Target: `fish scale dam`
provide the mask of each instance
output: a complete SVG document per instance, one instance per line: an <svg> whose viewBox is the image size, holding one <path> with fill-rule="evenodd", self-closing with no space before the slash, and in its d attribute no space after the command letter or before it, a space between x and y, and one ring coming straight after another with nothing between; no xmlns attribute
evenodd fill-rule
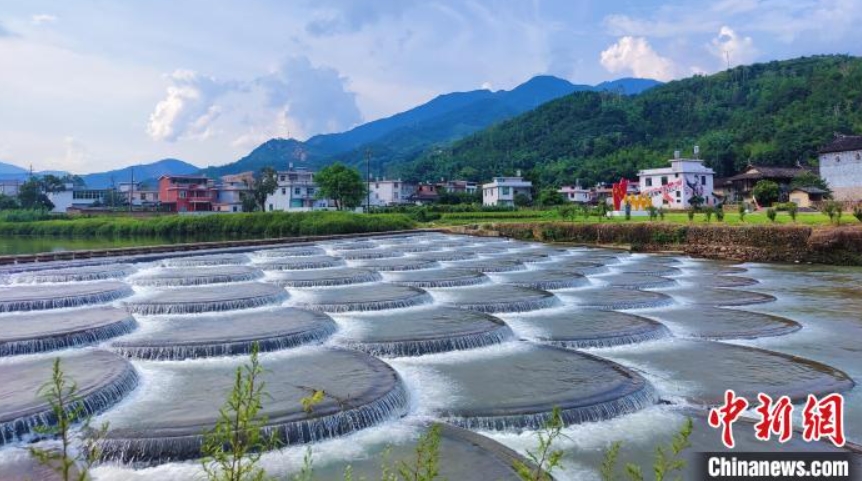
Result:
<svg viewBox="0 0 862 481"><path fill-rule="evenodd" d="M278 439L284 448L262 455L271 474L287 478L299 472L306 447L314 446L316 479L340 479L346 465L370 474L384 450L407 460L419 435L433 422L442 423L442 471L451 479L473 479L474 469L485 469L501 480L519 480L512 463L535 447L536 434L559 408L564 434L580 445L562 444L568 469L555 479L598 479L599 453L609 439L635 439L635 459L648 460L654 447L636 441L641 437L667 438L686 415L702 420L728 388L755 400L758 392L790 396L800 409L806 395L844 394L845 429L850 445L862 441L862 397L855 383L862 375L862 320L847 312L862 312L862 268L744 264L662 255L427 232L419 232L250 248L201 251L157 259L126 257L85 266L59 261L0 269L0 399L0 479L35 479L40 470L21 448L40 441L39 428L57 423L47 402L38 393L56 357L81 391L80 409L110 427L100 443L103 458L93 471L97 479L183 479L200 474L202 433L215 424L236 372L257 344L265 371L264 432ZM697 422L695 449L720 450L720 435ZM301 399L318 390L326 395L313 409L304 409ZM747 444L749 450L775 450L776 443Z"/></svg>

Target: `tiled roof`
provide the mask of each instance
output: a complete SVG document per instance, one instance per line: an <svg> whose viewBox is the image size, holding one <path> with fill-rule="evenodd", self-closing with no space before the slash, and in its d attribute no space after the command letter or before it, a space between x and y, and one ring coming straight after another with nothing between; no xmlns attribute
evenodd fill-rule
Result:
<svg viewBox="0 0 862 481"><path fill-rule="evenodd" d="M812 187L798 187L793 189L793 191L800 191L805 192L809 194L826 194L829 192L820 188L811 186Z"/></svg>
<svg viewBox="0 0 862 481"><path fill-rule="evenodd" d="M810 170L802 167L783 167L761 166L749 166L746 171L735 176L728 178L727 181L733 181L749 179L775 178L780 179L791 179L805 172L810 172Z"/></svg>
<svg viewBox="0 0 862 481"><path fill-rule="evenodd" d="M836 134L834 139L828 144L823 147L819 150L820 153L843 152L849 151L862 150L862 136L848 135Z"/></svg>

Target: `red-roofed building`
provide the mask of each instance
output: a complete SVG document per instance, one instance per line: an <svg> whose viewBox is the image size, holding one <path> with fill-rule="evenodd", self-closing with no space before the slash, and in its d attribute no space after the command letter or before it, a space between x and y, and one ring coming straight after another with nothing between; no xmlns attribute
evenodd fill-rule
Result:
<svg viewBox="0 0 862 481"><path fill-rule="evenodd" d="M191 212L212 211L217 198L218 191L213 185L212 181L205 176L199 175L164 175L159 178L159 200L162 210L173 212Z"/></svg>

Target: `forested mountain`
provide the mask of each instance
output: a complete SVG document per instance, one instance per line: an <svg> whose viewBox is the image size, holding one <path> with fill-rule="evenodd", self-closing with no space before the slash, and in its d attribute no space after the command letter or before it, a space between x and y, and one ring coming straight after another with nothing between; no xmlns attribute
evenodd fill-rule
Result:
<svg viewBox="0 0 862 481"><path fill-rule="evenodd" d="M394 174L412 180L464 177L482 181L495 175L510 174L519 169L530 172L530 177L544 185L573 184L578 178L583 185L635 176L639 169L665 165L675 149L691 155L693 145L700 145L702 158L721 176L731 175L749 163L788 166L816 160L817 149L832 138L835 132L862 133L862 59L848 56L818 56L738 67L709 76L696 76L655 87L637 96L618 95L611 92L578 92L545 104L534 110L458 141L447 149L431 151L392 170Z"/></svg>
<svg viewBox="0 0 862 481"><path fill-rule="evenodd" d="M551 76L537 76L509 91L478 90L441 95L422 105L390 117L370 122L343 133L319 135L302 142L291 139L271 139L255 149L248 155L234 163L205 169L205 174L216 176L250 170L256 171L267 165L284 170L290 162L316 169L335 161L364 166L364 154L370 150L374 172L381 175L388 165L413 159L433 146L445 145L499 122L523 113L551 100L579 91L591 90L620 92L633 95L661 83L647 79L623 79L594 86L572 84L568 81Z"/></svg>

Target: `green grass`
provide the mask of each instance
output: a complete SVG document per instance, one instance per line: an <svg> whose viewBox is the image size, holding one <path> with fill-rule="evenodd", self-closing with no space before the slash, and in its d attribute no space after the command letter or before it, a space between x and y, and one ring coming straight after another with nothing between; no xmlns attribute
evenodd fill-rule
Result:
<svg viewBox="0 0 862 481"><path fill-rule="evenodd" d="M344 212L302 212L296 213L268 212L260 213L217 214L202 216L164 216L149 218L118 217L110 216L24 222L0 222L0 236L59 236L81 238L97 237L104 238L145 238L150 237L169 238L173 237L200 241L211 240L263 238L362 233L409 229L415 226L415 222L403 214L381 214L369 215Z"/></svg>
<svg viewBox="0 0 862 481"><path fill-rule="evenodd" d="M562 218L556 210L536 211L525 211L507 212L489 212L449 214L444 214L439 221L434 221L432 225L451 226L481 223L526 222L561 222L589 223L606 222L620 223L631 222L650 222L649 217L632 217L629 221L622 217L616 217L603 219L593 216L586 218L579 214L572 218ZM818 212L798 212L795 223L787 212L779 212L774 223L768 219L764 211L747 214L743 223L737 213L726 213L723 221L719 222L713 214L710 224L725 225L772 225L776 224L787 225L830 226L830 220L825 214ZM703 213L696 214L693 221L689 221L686 212L673 212L665 214L664 222L683 224L707 224L706 217ZM851 214L845 212L841 220L841 225L857 225L860 223Z"/></svg>

